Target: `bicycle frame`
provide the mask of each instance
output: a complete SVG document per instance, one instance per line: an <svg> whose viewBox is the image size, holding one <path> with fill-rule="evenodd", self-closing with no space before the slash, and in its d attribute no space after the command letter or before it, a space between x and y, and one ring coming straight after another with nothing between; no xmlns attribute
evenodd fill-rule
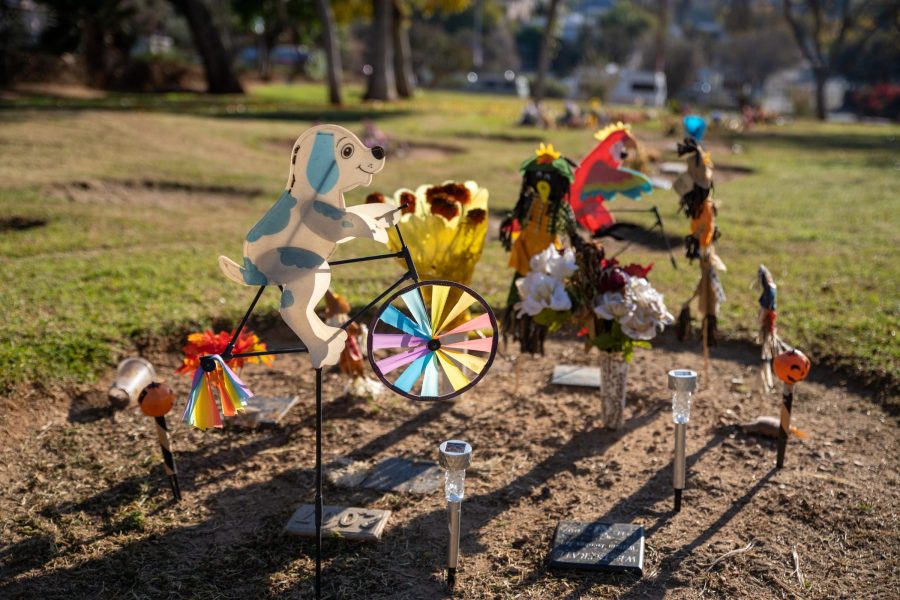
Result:
<svg viewBox="0 0 900 600"><path fill-rule="evenodd" d="M406 264L407 270L402 276L363 308L358 311L339 327L345 329L360 318L406 281L419 282L419 277L408 247L405 243L398 223L394 227L401 244L401 248L398 252L346 259L329 262L329 266L336 266L378 260L397 258L403 259ZM307 348L303 346L289 348L232 354L232 350L255 307L267 286L260 287L239 325L221 356L223 360L228 361L234 358L243 358L308 352ZM209 356L200 357L200 364L207 373L215 370L216 364ZM402 210L402 206L396 210Z"/></svg>

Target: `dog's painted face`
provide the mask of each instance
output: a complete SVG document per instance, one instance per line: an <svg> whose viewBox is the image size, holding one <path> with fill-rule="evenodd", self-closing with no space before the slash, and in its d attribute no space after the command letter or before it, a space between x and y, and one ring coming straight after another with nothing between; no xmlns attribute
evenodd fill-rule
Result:
<svg viewBox="0 0 900 600"><path fill-rule="evenodd" d="M350 131L342 127L334 125L320 125L307 130L295 143L292 155L291 176L288 187L292 188L304 178L315 195L323 195L333 191L343 192L361 185L365 186L371 184L372 176L384 167L384 150L379 147L368 148Z"/></svg>

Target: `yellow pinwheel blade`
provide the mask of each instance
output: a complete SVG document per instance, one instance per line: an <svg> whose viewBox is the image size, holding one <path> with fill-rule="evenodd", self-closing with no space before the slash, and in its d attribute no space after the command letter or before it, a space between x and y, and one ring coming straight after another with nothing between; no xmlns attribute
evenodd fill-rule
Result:
<svg viewBox="0 0 900 600"><path fill-rule="evenodd" d="M477 374L483 370L487 362L487 359L481 357L454 350L447 349L446 351L448 356L472 371Z"/></svg>
<svg viewBox="0 0 900 600"><path fill-rule="evenodd" d="M431 318L432 336L436 337L439 330L439 325L442 321L441 316L444 310L447 298L450 290L450 286L433 286L431 290Z"/></svg>
<svg viewBox="0 0 900 600"><path fill-rule="evenodd" d="M454 319L470 306L477 301L471 295L466 292L462 292L459 299L439 325L436 335L438 335L443 327L447 324L454 322Z"/></svg>
<svg viewBox="0 0 900 600"><path fill-rule="evenodd" d="M455 391L464 387L469 384L469 381L463 373L442 350L438 350L436 354L441 365Z"/></svg>

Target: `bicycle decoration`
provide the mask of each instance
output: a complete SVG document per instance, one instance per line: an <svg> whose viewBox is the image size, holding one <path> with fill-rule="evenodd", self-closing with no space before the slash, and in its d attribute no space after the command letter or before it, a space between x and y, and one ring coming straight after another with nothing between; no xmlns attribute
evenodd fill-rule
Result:
<svg viewBox="0 0 900 600"><path fill-rule="evenodd" d="M716 253L714 244L720 234L715 222L717 209L711 195L713 188L713 164L710 156L699 143L705 130L705 123L700 117L690 116L685 119L686 138L677 146L678 156L686 156L687 170L673 183L673 189L681 196L680 205L686 216L691 219L691 233L685 238L686 256L690 261L699 260L701 276L693 294L683 305L679 315L677 331L679 340L683 341L689 336L691 328L690 304L697 297L702 324L702 336L704 352L705 378L709 381L709 348L716 345L717 319L719 306L725 301L725 293L717 273L727 269Z"/></svg>
<svg viewBox="0 0 900 600"><path fill-rule="evenodd" d="M533 157L522 164L520 171L522 182L519 198L514 208L500 225L500 240L510 253L509 266L516 269L503 318L504 336L509 334L518 342L523 353L543 353L543 344L548 331L547 327L538 323L529 315L514 309L521 300L516 281L528 275L531 269L531 259L551 245L561 249L563 237L574 231L574 215L566 199L571 184L574 180L573 163L554 149L552 144L546 146L542 143Z"/></svg>
<svg viewBox="0 0 900 600"><path fill-rule="evenodd" d="M650 340L675 320L665 305L663 296L648 281L647 276L653 265L643 266L636 264L620 265L615 258L606 259L602 245L574 238L578 267L571 279L569 289L575 305L575 320L581 327L580 336L584 337L586 351L596 347L600 352L602 418L606 429L619 429L623 425L629 364L637 347L651 348Z"/></svg>
<svg viewBox="0 0 900 600"><path fill-rule="evenodd" d="M211 387L200 382L214 377L228 393L221 396L223 412L242 408L229 401L231 392L243 403L253 396L227 365L231 359L308 352L316 380L316 464L315 468L316 598L321 597L322 489L322 368L339 363L348 335L347 329L386 298L373 317L368 338L368 358L376 375L391 389L409 398L426 400L451 399L472 388L487 374L497 350L497 322L487 302L465 285L450 281L420 281L412 255L398 226L403 210L410 208L377 202L347 207L342 193L359 186L367 186L384 165L384 150L377 146L368 148L349 130L335 125L318 125L301 134L293 148L287 187L276 202L246 236L241 265L223 256L218 263L229 280L259 288L233 337L221 354L202 356L184 420L194 423L216 422L220 415L194 417L193 405L208 407L209 403L200 402ZM385 259L401 259L407 271L371 302L337 326L322 322L314 309L330 287L331 267ZM281 291L281 316L303 343L298 347L234 353L236 342L266 287L277 286ZM359 237L386 243L392 226L401 249L385 254L329 261L337 245ZM459 326L451 326L463 311L478 312L477 316Z"/></svg>
<svg viewBox="0 0 900 600"><path fill-rule="evenodd" d="M619 122L596 132L593 136L600 142L580 163L575 171L569 198L577 222L592 232L596 232L615 223L614 217L605 206L605 202L614 200L617 194L636 200L653 191L650 179L642 173L622 166L623 161L631 154L637 154L637 143L630 130L630 126Z"/></svg>

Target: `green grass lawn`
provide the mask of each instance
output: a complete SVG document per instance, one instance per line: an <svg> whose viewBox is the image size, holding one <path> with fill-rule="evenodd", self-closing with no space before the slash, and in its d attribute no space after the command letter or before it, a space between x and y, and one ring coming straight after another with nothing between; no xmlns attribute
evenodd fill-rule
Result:
<svg viewBox="0 0 900 600"><path fill-rule="evenodd" d="M351 191L347 201L357 203L370 191L393 192L396 188L452 179L473 179L490 190L492 211L511 208L519 190L518 166L541 140L552 142L568 156L578 159L594 144L590 130L545 132L512 127L522 106L515 98L424 92L415 101L384 105L361 104L358 89L351 89L348 106L338 112L325 104L321 86L269 86L237 99L188 95L118 96L89 100L62 100L34 96L5 103L0 111L0 216L47 221L42 227L0 230L0 258L3 310L0 320L0 386L7 390L16 382L89 378L138 345L240 316L253 292L224 280L214 261L220 253L239 259L243 236L285 185L291 142L312 122L332 120L359 132L362 118L373 118L391 137L450 148L455 152L416 160L390 160L370 188ZM752 174L719 183L715 194L721 202L719 251L730 270L722 276L729 297L719 318L724 334L750 338L755 327L757 292L751 288L760 261L771 269L779 286L779 324L785 338L810 352L815 360L898 381L900 309L896 196L900 185L900 126L798 124L740 134L713 134L713 143L724 149L740 143L742 153L714 152L715 162L754 169ZM199 196L196 202L161 202L88 202L70 199L60 189L82 181L183 185L249 193ZM633 246L623 258L658 263L651 276L674 312L696 283L697 270L680 258L680 270L672 270L664 254ZM337 271L333 286L360 305L401 270L395 264L382 264L360 272ZM501 247L489 242L473 286L501 307L510 279ZM669 233L686 234L687 221L675 213L677 198L673 192L656 191L649 201L661 208ZM660 123L638 125L637 138L660 139ZM340 251L344 257L378 249L355 241ZM275 296L266 296L262 313L275 311Z"/></svg>

